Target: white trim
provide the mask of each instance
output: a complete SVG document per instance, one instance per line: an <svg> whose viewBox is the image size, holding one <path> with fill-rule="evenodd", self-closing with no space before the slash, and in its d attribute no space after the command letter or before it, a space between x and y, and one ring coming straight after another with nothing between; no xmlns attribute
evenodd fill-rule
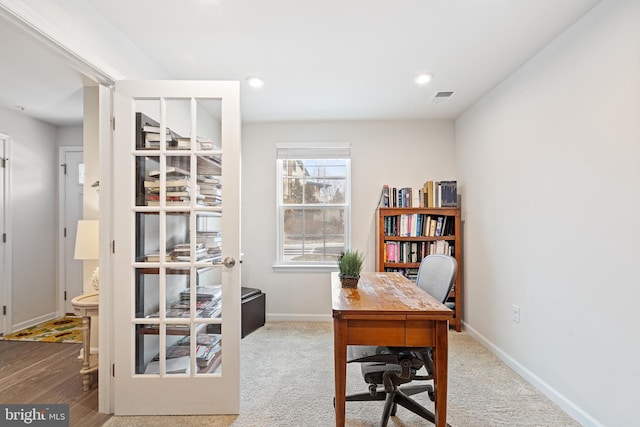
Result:
<svg viewBox="0 0 640 427"><path fill-rule="evenodd" d="M0 208L4 210L4 223L3 227L6 234L6 242L3 243L4 261L0 260L0 262L4 262L2 267L3 275L2 279L3 287L0 291L4 292L4 304L7 308L4 318L4 328L0 333L7 334L13 332L12 327L12 313L13 309L12 298L12 288L13 284L12 275L12 239L11 194L11 169L9 160L10 158L11 136L4 133L0 133L0 139L4 139L4 153L0 153L4 155L5 159L5 167L2 172L4 175L4 202Z"/></svg>
<svg viewBox="0 0 640 427"><path fill-rule="evenodd" d="M45 314L18 324L12 326L11 334L12 333L46 322L52 320L59 318L58 312L53 312L51 313Z"/></svg>
<svg viewBox="0 0 640 427"><path fill-rule="evenodd" d="M100 84L98 90L98 128L99 172L99 212L100 228L99 233L100 239L99 244L101 255L99 261L99 282L105 285L99 295L99 304L100 314L98 318L98 347L102 356L98 360L98 382L99 386L98 401L98 412L103 413L114 413L114 379L111 373L111 367L114 359L113 350L113 340L114 332L112 326L113 312L112 259L113 255L111 244L113 233L112 228L112 173L113 169L112 148L113 134L111 124L113 114L112 89Z"/></svg>
<svg viewBox="0 0 640 427"><path fill-rule="evenodd" d="M588 427L605 427L605 425L597 420L592 416L561 393L494 344L472 327L463 321L463 325L466 332L474 338L534 387L561 408L565 412L583 426Z"/></svg>

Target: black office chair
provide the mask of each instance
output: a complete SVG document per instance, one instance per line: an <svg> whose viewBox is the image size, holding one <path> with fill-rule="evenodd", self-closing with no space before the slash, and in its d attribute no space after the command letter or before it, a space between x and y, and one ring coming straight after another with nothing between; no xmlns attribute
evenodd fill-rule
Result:
<svg viewBox="0 0 640 427"><path fill-rule="evenodd" d="M426 391L433 402L435 398L432 384L409 385L402 387L398 386L415 381L425 381L433 379L433 367L432 348L356 346L348 346L348 363L361 363L361 369L364 380L369 384L369 392L355 394L346 396L346 401L385 401L381 422L382 427L386 426L391 415L395 416L398 404L419 416L435 424L434 414L409 396ZM440 302L445 302L455 282L457 270L457 262L455 258L445 255L429 255L422 260L418 273L417 284ZM419 375L418 372L424 366L427 375Z"/></svg>

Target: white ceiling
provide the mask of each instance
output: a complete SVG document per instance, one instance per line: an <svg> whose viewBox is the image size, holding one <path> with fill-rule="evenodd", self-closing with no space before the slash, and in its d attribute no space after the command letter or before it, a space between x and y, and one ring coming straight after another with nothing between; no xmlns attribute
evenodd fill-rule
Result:
<svg viewBox="0 0 640 427"><path fill-rule="evenodd" d="M396 0L326 0L319 2L299 0L47 0L68 8L76 4L75 20L83 13L87 15L83 25L99 20L101 29L108 28L112 37L107 38L116 50L127 38L172 79L229 79L242 81L242 116L244 122L295 120L366 120L454 118L502 81L593 7L600 0ZM42 44L0 17L0 105L12 108L17 105L24 106L24 112L55 124L81 123L83 77ZM108 64L128 78L141 78L130 71L137 64ZM456 91L448 102L437 104L429 102L437 91ZM431 72L434 77L431 83L419 88L412 80L421 72ZM264 78L265 86L257 90L247 87L245 79L253 74ZM40 0L12 0L38 10ZM107 62L107 55L93 50L90 54ZM142 78L158 78L154 74Z"/></svg>

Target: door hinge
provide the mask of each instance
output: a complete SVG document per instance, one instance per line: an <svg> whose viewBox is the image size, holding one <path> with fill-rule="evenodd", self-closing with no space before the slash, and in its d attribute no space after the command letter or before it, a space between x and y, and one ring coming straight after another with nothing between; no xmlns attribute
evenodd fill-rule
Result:
<svg viewBox="0 0 640 427"><path fill-rule="evenodd" d="M114 116L111 120L112 124L112 130L115 131L115 118Z"/></svg>
<svg viewBox="0 0 640 427"><path fill-rule="evenodd" d="M67 165L68 164L64 163L59 166L63 167L63 174L66 175L67 173Z"/></svg>
<svg viewBox="0 0 640 427"><path fill-rule="evenodd" d="M7 158L0 158L0 167L5 168L6 166L6 161L9 159Z"/></svg>
<svg viewBox="0 0 640 427"><path fill-rule="evenodd" d="M115 254L115 240L113 240L112 243L112 253Z"/></svg>
<svg viewBox="0 0 640 427"><path fill-rule="evenodd" d="M3 315L6 315L7 309L6 305L4 306L3 307Z"/></svg>
<svg viewBox="0 0 640 427"><path fill-rule="evenodd" d="M112 364L112 377L115 377L115 364L116 363Z"/></svg>
<svg viewBox="0 0 640 427"><path fill-rule="evenodd" d="M7 239L7 234L5 233L3 233L2 238L3 243L6 243Z"/></svg>
<svg viewBox="0 0 640 427"><path fill-rule="evenodd" d="M67 299L67 291L64 291L64 301L68 300Z"/></svg>
<svg viewBox="0 0 640 427"><path fill-rule="evenodd" d="M63 232L63 237L66 238L67 236L67 229L68 228L64 227Z"/></svg>

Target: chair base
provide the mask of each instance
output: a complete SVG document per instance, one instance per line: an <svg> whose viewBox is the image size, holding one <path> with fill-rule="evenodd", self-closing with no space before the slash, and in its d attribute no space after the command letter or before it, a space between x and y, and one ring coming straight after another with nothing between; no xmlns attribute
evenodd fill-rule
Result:
<svg viewBox="0 0 640 427"><path fill-rule="evenodd" d="M397 405L404 407L415 414L435 424L435 418L434 414L408 396L427 391L431 396L434 388L430 385L415 385L407 387L400 387L390 393L386 393L383 388L378 389L374 395L367 392L354 394L346 396L346 401L385 401L384 408L380 424L381 427L386 427L390 416L396 416Z"/></svg>

